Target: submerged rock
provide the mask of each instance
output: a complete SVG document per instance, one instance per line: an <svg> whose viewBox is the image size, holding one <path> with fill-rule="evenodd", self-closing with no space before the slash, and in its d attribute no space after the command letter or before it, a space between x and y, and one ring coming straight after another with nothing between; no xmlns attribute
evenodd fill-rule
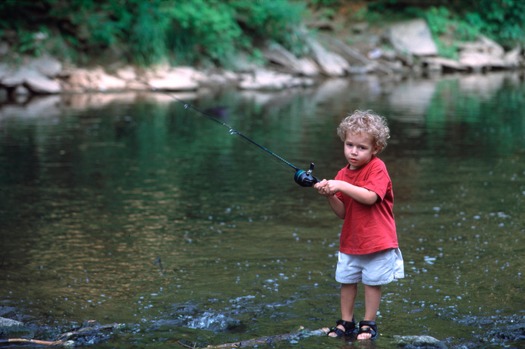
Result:
<svg viewBox="0 0 525 349"><path fill-rule="evenodd" d="M489 343L492 345L509 346L513 343L523 343L525 340L525 316L518 315L500 316L495 315L495 316L484 317L480 316L468 316L459 320L458 323L468 326L475 326L483 329L483 335L477 335L479 343Z"/></svg>
<svg viewBox="0 0 525 349"><path fill-rule="evenodd" d="M23 324L22 322L7 318L1 317L0 318L0 328L5 327L23 326Z"/></svg>
<svg viewBox="0 0 525 349"><path fill-rule="evenodd" d="M401 336L394 335L394 340L400 347L410 349L416 349L420 348L429 349L447 349L447 347L444 343L437 339L433 337L426 335Z"/></svg>

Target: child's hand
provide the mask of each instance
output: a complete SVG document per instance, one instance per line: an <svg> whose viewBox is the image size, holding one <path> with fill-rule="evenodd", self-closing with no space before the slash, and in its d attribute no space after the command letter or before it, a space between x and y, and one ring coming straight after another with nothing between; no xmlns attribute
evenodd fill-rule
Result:
<svg viewBox="0 0 525 349"><path fill-rule="evenodd" d="M317 189L319 194L329 197L335 195L340 189L339 185L342 181L334 180L329 180L323 179L323 180L315 184L313 187Z"/></svg>
<svg viewBox="0 0 525 349"><path fill-rule="evenodd" d="M323 180L315 184L314 187L318 192L321 195L325 196L329 196L334 195L329 192L329 181L325 179L323 179Z"/></svg>

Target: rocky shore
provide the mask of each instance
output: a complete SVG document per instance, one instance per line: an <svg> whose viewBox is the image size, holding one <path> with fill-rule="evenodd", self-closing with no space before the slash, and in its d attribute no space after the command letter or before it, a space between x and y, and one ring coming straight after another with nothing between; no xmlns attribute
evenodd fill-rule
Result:
<svg viewBox="0 0 525 349"><path fill-rule="evenodd" d="M375 74L393 77L412 75L424 76L457 72L465 73L498 70L521 70L525 65L524 51L519 47L506 52L500 45L482 36L475 42L464 43L459 49L457 60L440 57L436 45L424 20L412 20L395 24L383 29L381 33L369 36L358 45L348 45L334 35L322 34L307 39L310 56L298 58L278 44L272 43L266 45L262 51L267 64L263 66L258 66L241 57L235 62L236 69L199 70L192 67L176 67L161 65L146 69L129 66L121 66L117 68L89 67L77 67L61 62L59 58L46 55L36 58L26 58L22 64L14 65L0 62L0 104L11 103L22 103L33 95L47 95L71 93L138 91L194 91L203 87L228 85L243 90L281 90L289 88L311 86L323 79L351 77L356 75ZM0 56L8 57L8 49L4 49ZM356 26L353 31L357 32L367 30Z"/></svg>

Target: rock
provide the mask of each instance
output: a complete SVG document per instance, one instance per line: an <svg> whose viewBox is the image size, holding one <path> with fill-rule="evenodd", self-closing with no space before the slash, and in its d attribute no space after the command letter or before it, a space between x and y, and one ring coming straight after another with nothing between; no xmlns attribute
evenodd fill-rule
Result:
<svg viewBox="0 0 525 349"><path fill-rule="evenodd" d="M30 66L24 66L11 73L7 73L2 79L2 85L3 85L9 88L17 88L18 86L25 85L31 91L36 94L53 94L61 92L61 87L58 81L49 78L36 70Z"/></svg>
<svg viewBox="0 0 525 349"><path fill-rule="evenodd" d="M436 349L447 349L447 347L444 343L433 337L425 335L415 336L404 336L394 335L394 341L400 346L404 348L410 348L417 349L415 348Z"/></svg>
<svg viewBox="0 0 525 349"><path fill-rule="evenodd" d="M312 38L308 38L306 41L308 46L312 52L313 58L320 67L322 72L326 75L332 77L340 77L346 75L349 70L350 66L348 62L341 56L335 53L331 52L327 50L317 41Z"/></svg>
<svg viewBox="0 0 525 349"><path fill-rule="evenodd" d="M3 63L0 63L0 80L1 82L3 78L9 74L10 70L8 65Z"/></svg>
<svg viewBox="0 0 525 349"><path fill-rule="evenodd" d="M23 326L23 323L19 321L13 320L8 318L0 317L0 328L5 327Z"/></svg>
<svg viewBox="0 0 525 349"><path fill-rule="evenodd" d="M230 71L225 71L221 72L215 71L210 71L206 73L206 79L199 82L203 86L222 86L229 85L236 86L239 80L239 76L235 73Z"/></svg>
<svg viewBox="0 0 525 349"><path fill-rule="evenodd" d="M33 69L50 78L56 77L62 70L62 63L53 57L48 55L44 55L33 60L29 63L29 67Z"/></svg>
<svg viewBox="0 0 525 349"><path fill-rule="evenodd" d="M474 52L481 53L495 57L502 57L504 54L504 49L500 45L486 37L482 36L476 41L468 42L460 44L460 51L465 52Z"/></svg>
<svg viewBox="0 0 525 349"><path fill-rule="evenodd" d="M117 77L123 80L128 81L133 81L137 79L137 75L133 67L123 67L125 68L118 69L115 74Z"/></svg>
<svg viewBox="0 0 525 349"><path fill-rule="evenodd" d="M67 77L64 81L67 90L74 92L99 91L119 91L127 88L127 84L125 80L109 74L101 67L98 67L90 70L84 69L75 69L68 72Z"/></svg>
<svg viewBox="0 0 525 349"><path fill-rule="evenodd" d="M326 36L327 37L323 37L323 42L327 44L329 48L341 56L349 62L348 73L355 75L362 75L375 72L377 71L388 74L392 74L393 72L388 65L382 64L372 59L338 39Z"/></svg>
<svg viewBox="0 0 525 349"><path fill-rule="evenodd" d="M15 95L18 97L22 96L26 96L26 97L30 95L31 93L31 91L29 89L22 85L19 85L15 87L14 91L14 95Z"/></svg>
<svg viewBox="0 0 525 349"><path fill-rule="evenodd" d="M300 59L287 50L281 45L277 43L272 43L266 47L263 51L265 58L269 61L282 67L291 73L295 73L301 75L310 76L314 76L319 74L319 70L313 61L309 59L305 58Z"/></svg>
<svg viewBox="0 0 525 349"><path fill-rule="evenodd" d="M10 48L9 44L4 41L0 41L0 56L7 56L5 55L9 54Z"/></svg>
<svg viewBox="0 0 525 349"><path fill-rule="evenodd" d="M479 71L484 69L497 68L515 68L520 66L521 62L521 48L516 48L508 53L505 53L504 49L497 43L483 36L482 35L478 41L463 43L460 47L460 55L459 62L474 71Z"/></svg>
<svg viewBox="0 0 525 349"><path fill-rule="evenodd" d="M13 72L9 71L10 70L5 71L1 81L3 86L7 87L8 88L13 88L19 85L23 84L25 76L27 69L23 68L19 68Z"/></svg>
<svg viewBox="0 0 525 349"><path fill-rule="evenodd" d="M455 60L450 59L441 57L427 57L422 60L424 65L431 66L437 66L442 67L442 70L463 71L467 69L467 67L461 63Z"/></svg>
<svg viewBox="0 0 525 349"><path fill-rule="evenodd" d="M196 71L192 68L181 67L179 68L166 70L165 73L160 76L156 74L152 77L148 79L147 83L151 88L156 90L171 91L196 90L199 86L195 79Z"/></svg>
<svg viewBox="0 0 525 349"><path fill-rule="evenodd" d="M298 69L301 75L307 76L311 76L311 77L319 75L320 73L319 69L317 65L314 60L308 57L303 57L298 59L298 65L299 65Z"/></svg>
<svg viewBox="0 0 525 349"><path fill-rule="evenodd" d="M289 74L280 74L272 71L262 70L258 70L251 74L245 74L239 84L239 88L245 90L279 90L292 87L308 86L313 84L313 80L309 79L295 77Z"/></svg>
<svg viewBox="0 0 525 349"><path fill-rule="evenodd" d="M25 80L26 85L28 89L36 94L55 94L61 92L61 88L60 84L57 80L51 79L44 75L38 73L27 77Z"/></svg>
<svg viewBox="0 0 525 349"><path fill-rule="evenodd" d="M91 77L89 71L85 69L75 69L67 72L67 78L64 79L64 83L67 87L64 89L74 92L83 92L93 88L93 85L91 81Z"/></svg>
<svg viewBox="0 0 525 349"><path fill-rule="evenodd" d="M522 60L523 62L521 55L522 50L521 47L517 47L512 50L504 54L503 60L504 62L506 67L512 68L516 68L522 65Z"/></svg>
<svg viewBox="0 0 525 349"><path fill-rule="evenodd" d="M502 58L493 56L493 55L482 52L465 51L460 53L459 63L475 71L479 71L485 68L501 68L505 66L505 64Z"/></svg>
<svg viewBox="0 0 525 349"><path fill-rule="evenodd" d="M427 24L423 19L416 19L395 24L391 26L387 33L388 40L396 50L402 53L408 53L415 56L428 56L437 55L438 51Z"/></svg>
<svg viewBox="0 0 525 349"><path fill-rule="evenodd" d="M102 69L99 73L97 77L97 83L96 81L98 91L120 91L126 89L126 82L123 80L114 76L105 73Z"/></svg>

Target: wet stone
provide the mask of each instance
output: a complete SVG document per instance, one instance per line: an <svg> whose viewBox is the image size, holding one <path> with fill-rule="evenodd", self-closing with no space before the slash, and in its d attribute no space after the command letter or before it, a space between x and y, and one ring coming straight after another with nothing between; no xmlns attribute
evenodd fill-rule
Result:
<svg viewBox="0 0 525 349"><path fill-rule="evenodd" d="M14 320L7 318L0 317L0 328L5 327L23 326L23 323L19 321Z"/></svg>
<svg viewBox="0 0 525 349"><path fill-rule="evenodd" d="M433 337L426 335L415 335L413 336L394 336L394 340L400 347L408 349L447 349L447 347L444 343L437 339Z"/></svg>

